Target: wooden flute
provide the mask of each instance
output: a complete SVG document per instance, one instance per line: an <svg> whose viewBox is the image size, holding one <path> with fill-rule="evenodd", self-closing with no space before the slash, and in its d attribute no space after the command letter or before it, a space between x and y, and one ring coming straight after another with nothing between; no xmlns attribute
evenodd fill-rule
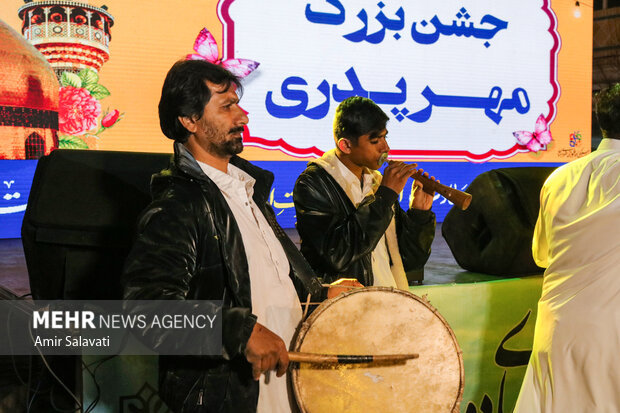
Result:
<svg viewBox="0 0 620 413"><path fill-rule="evenodd" d="M467 209L471 202L472 198L471 194L464 192L438 182L429 178L417 172L411 176L416 180L422 183L424 192L431 194L434 192L438 193L463 210ZM388 153L383 153L380 159L380 165L387 161Z"/></svg>

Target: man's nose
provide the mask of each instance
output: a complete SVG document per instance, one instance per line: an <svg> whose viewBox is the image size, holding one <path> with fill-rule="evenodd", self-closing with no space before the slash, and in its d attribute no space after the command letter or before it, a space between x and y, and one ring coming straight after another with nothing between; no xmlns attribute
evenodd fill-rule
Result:
<svg viewBox="0 0 620 413"><path fill-rule="evenodd" d="M249 123L249 119L246 113L241 107L236 107L238 108L237 123L242 126L245 125Z"/></svg>
<svg viewBox="0 0 620 413"><path fill-rule="evenodd" d="M389 152L390 148L386 140L384 138L382 141L383 145L382 146L382 152Z"/></svg>

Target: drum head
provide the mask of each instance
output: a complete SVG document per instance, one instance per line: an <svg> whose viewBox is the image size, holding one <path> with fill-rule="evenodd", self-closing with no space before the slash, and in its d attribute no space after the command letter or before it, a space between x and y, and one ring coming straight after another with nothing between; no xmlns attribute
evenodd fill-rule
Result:
<svg viewBox="0 0 620 413"><path fill-rule="evenodd" d="M418 353L420 358L409 360L405 363L320 365L300 363L299 368L293 370L292 377L294 392L301 411L306 413L335 412L458 412L464 385L464 372L461 352L453 332L441 315L424 300L408 292L382 287L371 287L348 292L321 304L301 326L294 343L294 351L315 353L367 355Z"/></svg>

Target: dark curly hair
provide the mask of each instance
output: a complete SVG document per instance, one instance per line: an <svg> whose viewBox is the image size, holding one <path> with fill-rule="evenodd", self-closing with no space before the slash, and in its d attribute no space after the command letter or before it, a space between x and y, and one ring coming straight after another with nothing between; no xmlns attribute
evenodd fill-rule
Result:
<svg viewBox="0 0 620 413"><path fill-rule="evenodd" d="M189 117L196 120L201 118L205 107L213 93L206 84L205 80L224 87L224 91L228 90L233 84L237 87L238 93L242 93L242 88L239 78L221 66L200 60L183 60L175 63L169 71L163 84L161 98L158 106L161 129L165 136L180 143L185 143L189 137L190 133L179 121L179 117Z"/></svg>
<svg viewBox="0 0 620 413"><path fill-rule="evenodd" d="M336 110L333 126L334 137L336 142L342 138L349 139L353 144L357 144L359 136L375 132L379 132L386 128L387 122L389 118L378 105L371 100L363 97L355 96L346 99L340 103Z"/></svg>
<svg viewBox="0 0 620 413"><path fill-rule="evenodd" d="M595 110L596 115L603 137L611 139L620 139L620 84L615 84L612 87L602 90L596 94L594 98Z"/></svg>

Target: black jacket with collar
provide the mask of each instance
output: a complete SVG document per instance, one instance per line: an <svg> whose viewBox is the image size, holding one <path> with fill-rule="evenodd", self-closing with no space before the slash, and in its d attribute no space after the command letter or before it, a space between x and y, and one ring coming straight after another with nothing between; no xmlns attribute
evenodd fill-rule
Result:
<svg viewBox="0 0 620 413"><path fill-rule="evenodd" d="M314 270L327 282L332 282L342 277L355 278L365 286L372 286L374 282L372 267L372 252L386 231L394 216L398 246L405 272L409 273L421 269L429 258L431 245L435 234L435 214L431 211L410 210L405 212L398 204L398 194L384 186L380 186L374 195L367 196L356 208L338 182L324 169L315 163L310 163L307 168L297 179L293 194L297 220L297 227L301 240L301 251Z"/></svg>
<svg viewBox="0 0 620 413"><path fill-rule="evenodd" d="M160 397L175 411L251 412L255 410L258 398L258 383L252 379L251 365L246 361L244 354L246 345L256 321L252 311L248 265L242 237L233 215L218 187L205 175L192 155L183 145L176 143L174 158L169 169L153 176L151 182L152 202L142 213L138 222L137 237L126 262L123 278L124 298L134 300L223 300L223 351L221 357L202 357L178 356L160 357ZM235 156L229 161L256 179L253 198L281 242L290 262L293 282L301 298L306 290L301 280L316 282L310 268L290 241L276 222L275 215L267 200L273 180L273 174Z"/></svg>

